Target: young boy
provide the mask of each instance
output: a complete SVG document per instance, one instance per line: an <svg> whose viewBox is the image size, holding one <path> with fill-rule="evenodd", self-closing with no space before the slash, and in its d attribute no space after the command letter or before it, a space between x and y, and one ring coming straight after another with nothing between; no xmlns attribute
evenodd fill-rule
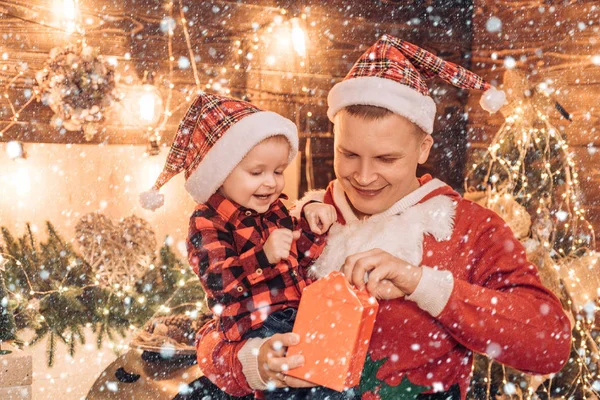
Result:
<svg viewBox="0 0 600 400"><path fill-rule="evenodd" d="M275 113L263 111L246 102L209 94L202 94L194 101L180 125L164 169L152 190L142 194L140 199L145 208L156 209L164 202L157 190L172 177L184 169L186 177L186 189L198 204L191 217L187 245L189 262L199 277L207 295L207 302L216 317L220 332L227 341L235 341L255 337L267 337L292 330L302 290L310 283L307 277L307 268L321 253L325 244L323 235L337 218L334 206L316 202L304 205L301 219L294 219L283 204L284 170L297 153L298 137L295 124ZM269 392L267 398L294 398L288 389ZM329 389L318 388L315 390L330 393Z"/></svg>

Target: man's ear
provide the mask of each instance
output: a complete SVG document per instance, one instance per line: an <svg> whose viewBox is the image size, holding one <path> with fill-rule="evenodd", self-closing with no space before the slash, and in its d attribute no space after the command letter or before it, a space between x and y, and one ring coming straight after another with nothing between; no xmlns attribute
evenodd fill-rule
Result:
<svg viewBox="0 0 600 400"><path fill-rule="evenodd" d="M424 138L420 145L418 163L420 164L424 164L427 160L429 156L432 145L433 147L434 141L433 137L429 134L427 134Z"/></svg>

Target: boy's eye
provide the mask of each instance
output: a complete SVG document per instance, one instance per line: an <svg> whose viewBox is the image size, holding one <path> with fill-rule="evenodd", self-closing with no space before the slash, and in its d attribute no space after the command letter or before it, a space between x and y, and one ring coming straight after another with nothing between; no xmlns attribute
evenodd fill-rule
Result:
<svg viewBox="0 0 600 400"><path fill-rule="evenodd" d="M283 175L283 171L275 171L273 172L277 175Z"/></svg>
<svg viewBox="0 0 600 400"><path fill-rule="evenodd" d="M252 171L249 173L253 176L258 176L262 174L262 171Z"/></svg>

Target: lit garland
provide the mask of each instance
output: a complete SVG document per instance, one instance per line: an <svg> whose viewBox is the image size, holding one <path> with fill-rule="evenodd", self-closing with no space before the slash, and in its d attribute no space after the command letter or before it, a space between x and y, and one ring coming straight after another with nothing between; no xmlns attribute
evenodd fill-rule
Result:
<svg viewBox="0 0 600 400"><path fill-rule="evenodd" d="M590 363L598 364L598 346L590 333L595 329L594 314L598 309L596 302L598 286L593 293L581 294L583 280L595 277L593 282L598 282L597 272L594 267L598 257L594 250L596 245L593 227L586 219L586 211L581 205L578 173L564 135L549 122L548 105L555 106L545 94L532 90L521 92L513 87L514 100L502 110L505 116L505 120L481 159L473 163L465 179L466 198L473 197L475 190L485 194L482 204L497 211L518 234L514 226L514 215L502 212L507 208L496 206L509 200L517 202L535 215L530 238L520 236L531 258L539 250L548 255L546 265L538 265L541 275L558 273L562 289L557 295L567 305L575 321L572 347L578 371L569 390L575 392L579 386L584 393L598 394L598 388L593 382L598 379L596 366L589 368ZM526 79L514 70L505 76L505 86L519 79ZM552 378L548 387L544 387L548 394L552 395ZM491 362L486 380L489 393ZM508 385L503 367L503 386ZM529 396L534 389L528 387ZM568 398L570 394L560 393Z"/></svg>
<svg viewBox="0 0 600 400"><path fill-rule="evenodd" d="M180 261L166 244L161 248L159 257L150 264L145 274L131 284L114 283L107 285L97 280L92 269L57 233L52 225L48 223L48 242L38 244L29 226L25 235L17 240L2 227L3 245L0 249L0 261L9 296L8 311L14 314L16 325L19 330L27 328L34 330L35 336L23 345L30 346L48 336L48 364L52 366L57 339L66 344L72 356L75 352L77 343L84 344L83 327L93 328L99 346L106 337L109 341L109 347L118 350L124 349L125 345L115 345L116 335L125 336L127 332L137 330L153 317L166 313L175 312L198 316L203 313L203 302L204 294L198 279L188 266Z"/></svg>
<svg viewBox="0 0 600 400"><path fill-rule="evenodd" d="M4 127L0 131L0 138L13 126L19 122L20 116L25 109L35 100L35 96L31 93L28 100L23 104L19 110L16 110L10 98L8 90L13 83L20 77L24 75L24 70L19 70L17 74L4 86L3 91L2 98L6 100L10 107L13 114L9 123Z"/></svg>
<svg viewBox="0 0 600 400"><path fill-rule="evenodd" d="M178 0L179 11L180 17L177 22L172 18L175 5L174 0L170 0L163 6L168 13L160 24L168 37L168 59L169 71L165 80L165 84L167 93L164 111L159 122L156 127L150 129L149 139L154 149L151 153L156 154L161 137L174 113L189 105L182 102L172 108L174 84L173 79L175 57L173 53L173 43L174 31L177 25L181 24L194 80L194 88L181 88L182 92L187 93L185 98L186 102L191 101L193 94L198 94L205 90L211 90L221 94L230 95L232 90L228 85L230 79L226 77L217 78L220 74L235 73L242 67L239 61L233 63L231 70L226 66L219 67L217 71L212 71L214 65L203 63L204 68L209 69L207 82L203 83L199 74L200 69L193 50L190 32L188 26L190 21L185 14L187 7L182 0ZM264 25L252 23L252 32L248 34L242 33L239 39L234 40L233 56L244 56L249 64L256 58L253 52L269 41L275 34L275 27L285 22L291 26L289 34L292 35L292 42L301 33L300 22L303 26L308 15L295 13L289 16L287 10L276 7L255 6L253 7L278 13L272 22ZM85 49L85 31L81 22L81 16L76 7L68 12L69 20L62 21L60 26L53 27L59 32L77 35L77 42ZM0 137L16 124L30 124L30 122L21 120L24 109L32 103L35 96L31 96L18 111L9 100L12 113L11 121L0 130ZM66 118L61 118L64 127L73 128L91 117L89 111L86 115L75 114L74 124L70 124ZM270 94L279 97L279 93L271 93L258 88L243 87L238 89L243 92L252 92L262 94ZM89 140L99 127L94 123L80 124L87 129L86 136ZM18 75L7 84L3 96L7 101L9 96L8 89L11 83L25 72L19 71ZM315 93L306 87L302 87L302 96ZM242 49L242 44L246 39L250 44L247 49ZM63 9L57 11L63 19L67 17ZM308 57L302 56L301 66L308 62ZM282 101L279 99L273 99L261 98L260 101ZM314 75L303 73L302 77L309 77ZM315 26L314 20L309 26ZM267 64L272 65L267 57ZM99 115L94 108L94 115ZM301 100L306 103L306 98Z"/></svg>

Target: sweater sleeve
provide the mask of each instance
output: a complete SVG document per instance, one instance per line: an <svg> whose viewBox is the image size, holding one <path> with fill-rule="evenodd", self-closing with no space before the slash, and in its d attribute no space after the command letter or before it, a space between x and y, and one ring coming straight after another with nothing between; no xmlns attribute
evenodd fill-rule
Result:
<svg viewBox="0 0 600 400"><path fill-rule="evenodd" d="M312 232L304 213L304 208L307 204L316 203L322 203L313 199L301 205L301 209L300 218L295 218L295 224L301 232L301 235L297 242L298 260L299 266L306 269L321 255L326 244L327 234L317 234Z"/></svg>
<svg viewBox="0 0 600 400"><path fill-rule="evenodd" d="M468 248L472 250L471 265L464 266L471 271L469 281L455 278L453 288L447 303L437 318L457 341L473 351L484 353L502 363L529 373L545 374L559 371L568 359L571 345L571 330L569 321L556 297L542 285L535 266L527 261L525 250L503 220L492 212L484 214L487 218L479 223L478 234L472 237L474 241Z"/></svg>
<svg viewBox="0 0 600 400"><path fill-rule="evenodd" d="M227 393L233 396L243 396L253 393L249 385L244 374L242 365L238 357L238 354L247 341L231 342L226 341L219 332L215 321L211 321L204 326L199 332L197 338L197 356L198 364L204 375L216 385Z"/></svg>

